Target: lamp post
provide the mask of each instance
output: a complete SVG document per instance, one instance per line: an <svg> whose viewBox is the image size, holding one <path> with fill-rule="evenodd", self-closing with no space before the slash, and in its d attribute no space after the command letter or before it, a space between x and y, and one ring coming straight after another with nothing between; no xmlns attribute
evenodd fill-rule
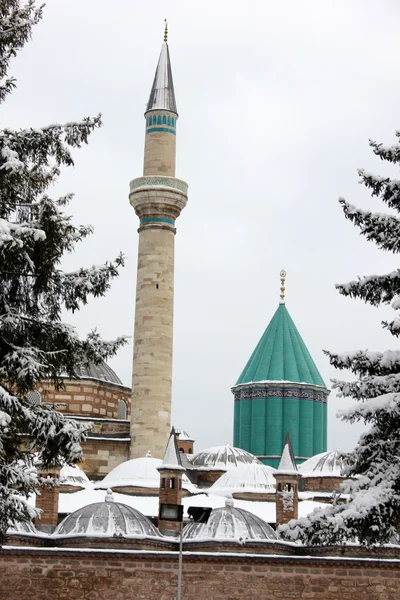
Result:
<svg viewBox="0 0 400 600"><path fill-rule="evenodd" d="M183 544L183 505L160 504L160 519L167 519L170 521L175 521L180 523L178 570L178 579L177 600L181 600L182 576ZM197 507L193 506L188 508L189 520L200 523L207 523L212 509L208 507Z"/></svg>

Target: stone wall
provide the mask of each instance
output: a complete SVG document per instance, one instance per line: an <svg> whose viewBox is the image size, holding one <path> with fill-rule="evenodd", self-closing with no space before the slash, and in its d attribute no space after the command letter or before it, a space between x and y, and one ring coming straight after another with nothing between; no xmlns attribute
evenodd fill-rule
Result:
<svg viewBox="0 0 400 600"><path fill-rule="evenodd" d="M291 599L334 600L354 600L361 597L370 600L397 600L400 596L400 563L395 560L281 557L271 556L191 554L184 555L182 597L194 600L279 600ZM117 600L172 600L176 599L178 557L177 553L121 551L71 550L53 550L25 548L11 549L0 550L0 600L18 600L33 597L37 600Z"/></svg>
<svg viewBox="0 0 400 600"><path fill-rule="evenodd" d="M86 442L82 443L82 447L84 455L84 462L81 467L90 479L101 479L117 466L129 459L129 449L130 441L128 437L126 440L120 440L90 437Z"/></svg>

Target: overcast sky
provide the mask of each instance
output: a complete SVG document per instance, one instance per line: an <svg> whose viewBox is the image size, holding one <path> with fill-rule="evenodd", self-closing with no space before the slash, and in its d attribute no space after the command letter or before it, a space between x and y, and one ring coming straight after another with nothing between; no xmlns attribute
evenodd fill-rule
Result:
<svg viewBox="0 0 400 600"><path fill-rule="evenodd" d="M96 326L106 339L122 334L132 335L136 273L138 220L128 201L129 180L142 175L145 108L161 46L165 16L169 22L169 44L179 115L177 142L177 176L189 183L189 202L177 222L173 394L173 422L196 438L196 449L232 441L233 401L231 390L279 303L279 270L287 269L287 307L326 382L342 375L331 368L321 349L337 351L357 349L383 350L396 347L396 340L381 328L380 321L394 312L389 308L374 308L339 295L333 284L353 279L358 275L387 272L398 266L396 258L368 243L344 217L337 201L340 195L360 207L387 210L358 183L358 166L383 175L397 173L374 156L368 145L369 138L388 143L395 142L394 131L400 127L399 27L400 3L396 0L215 1L99 0L48 0L43 21L34 29L33 38L13 63L11 71L18 79L18 88L2 108L3 126L22 127L75 120L102 112L105 126L91 136L89 145L75 154L76 169L65 170L57 186L57 193L75 192L70 209L76 223L92 223L96 232L65 262L69 269L101 263L123 251L127 264L106 298L93 301L78 314L67 318L83 335ZM334 417L338 409L351 401L338 400L332 392L329 402L328 448L352 449L362 428L344 424ZM109 362L126 385L130 385L132 344Z"/></svg>

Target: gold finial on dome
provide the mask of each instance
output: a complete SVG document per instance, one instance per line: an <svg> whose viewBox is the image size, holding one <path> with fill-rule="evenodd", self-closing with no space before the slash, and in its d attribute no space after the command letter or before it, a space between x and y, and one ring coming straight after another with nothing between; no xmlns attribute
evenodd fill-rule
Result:
<svg viewBox="0 0 400 600"><path fill-rule="evenodd" d="M287 274L285 270L281 270L280 273L280 279L281 283L280 292L280 304L285 304L285 279Z"/></svg>
<svg viewBox="0 0 400 600"><path fill-rule="evenodd" d="M164 42L167 43L168 39L168 23L166 19L164 19L165 23L164 36Z"/></svg>

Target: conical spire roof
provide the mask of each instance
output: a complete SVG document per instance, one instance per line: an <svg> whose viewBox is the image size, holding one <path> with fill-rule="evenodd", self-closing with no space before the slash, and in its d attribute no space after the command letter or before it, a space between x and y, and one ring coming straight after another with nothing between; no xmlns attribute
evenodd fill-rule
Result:
<svg viewBox="0 0 400 600"><path fill-rule="evenodd" d="M169 51L167 42L163 42L161 51L154 79L146 109L146 113L149 111L158 109L165 110L175 113L177 115L177 109L173 82Z"/></svg>
<svg viewBox="0 0 400 600"><path fill-rule="evenodd" d="M283 449L279 465L277 469L277 474L282 473L298 473L297 465L296 464L293 450L289 434L288 432L286 435Z"/></svg>
<svg viewBox="0 0 400 600"><path fill-rule="evenodd" d="M172 427L169 439L167 445L162 463L157 468L158 471L164 470L168 470L185 471L185 470L181 463L181 457L178 448L177 444L175 431L174 427Z"/></svg>
<svg viewBox="0 0 400 600"><path fill-rule="evenodd" d="M256 382L275 381L284 381L310 384L327 388L284 303L281 303L276 311L238 380L236 385Z"/></svg>

